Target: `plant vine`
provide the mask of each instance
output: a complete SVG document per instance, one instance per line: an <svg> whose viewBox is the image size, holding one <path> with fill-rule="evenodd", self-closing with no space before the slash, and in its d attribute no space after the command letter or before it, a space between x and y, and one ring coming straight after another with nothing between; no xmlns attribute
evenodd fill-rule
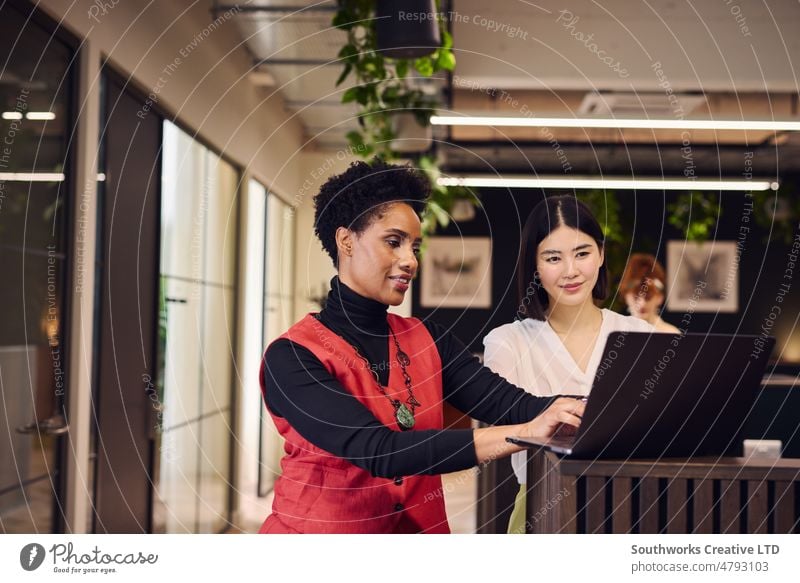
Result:
<svg viewBox="0 0 800 583"><path fill-rule="evenodd" d="M393 149L397 135L398 113L411 114L420 126L428 127L438 104L436 95L431 95L412 83L413 75L429 77L441 71L454 71L456 60L452 50L453 40L442 19L438 20L442 44L429 55L414 59L395 59L386 57L378 50L375 23L375 2L370 0L338 0L338 10L333 19L333 26L347 33L347 42L337 54L344 68L336 81L337 87L352 77L356 83L342 93L341 103L356 103L359 108L358 119L359 129L348 132L346 138L351 149L365 159L377 157L389 162L407 156ZM476 198L472 192L462 187L443 187L436 182L440 172L435 156L426 153L416 160L417 165L429 178L432 192L423 220L423 235L430 235L439 227L447 227L453 204L459 199L465 199L475 204Z"/></svg>

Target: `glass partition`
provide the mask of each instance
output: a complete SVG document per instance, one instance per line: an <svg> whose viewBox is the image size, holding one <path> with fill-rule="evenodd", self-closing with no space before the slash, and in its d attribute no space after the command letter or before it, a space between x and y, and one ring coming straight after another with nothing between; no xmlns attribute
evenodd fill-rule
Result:
<svg viewBox="0 0 800 583"><path fill-rule="evenodd" d="M63 527L59 488L62 481L61 437L67 430L64 412L68 390L65 333L68 295L65 276L68 256L70 177L68 146L71 133L70 95L75 74L72 50L29 15L7 2L0 4L0 53L4 64L0 69L0 292L0 388L2 406L0 420L0 533L58 533Z"/></svg>
<svg viewBox="0 0 800 583"><path fill-rule="evenodd" d="M282 334L294 323L294 236L295 214L293 208L270 192L267 196L266 227L266 251L264 255L264 298L263 333L265 346ZM282 454L282 443L267 412L262 407L262 415L260 457L259 494L263 496L271 490L279 470L279 461Z"/></svg>
<svg viewBox="0 0 800 583"><path fill-rule="evenodd" d="M236 169L170 122L165 122L163 135L161 277L161 355L159 385L163 406L157 439L159 464L155 529L162 532L218 532L227 526L230 512L232 427L231 422L231 404L233 383L237 208L238 175Z"/></svg>

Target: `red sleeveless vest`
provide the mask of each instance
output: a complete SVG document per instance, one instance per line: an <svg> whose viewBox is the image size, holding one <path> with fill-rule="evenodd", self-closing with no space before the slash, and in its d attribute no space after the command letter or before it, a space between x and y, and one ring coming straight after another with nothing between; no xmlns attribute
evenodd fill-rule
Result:
<svg viewBox="0 0 800 583"><path fill-rule="evenodd" d="M285 439L285 456L281 459L282 475L276 480L272 512L260 529L262 533L449 533L440 476L399 476L393 479L373 477L370 473L317 447L303 438L285 419L272 415L278 431ZM352 346L309 314L293 326L282 336L310 350L332 375L388 428L399 431L391 403L378 390L374 376ZM421 404L415 411L415 429L443 429L441 360L433 339L420 320L388 314L388 322L411 361L406 370L413 380L414 395ZM386 394L404 402L408 396L400 368L397 364L395 343L389 339L390 372ZM265 363L262 358L260 379L263 395Z"/></svg>

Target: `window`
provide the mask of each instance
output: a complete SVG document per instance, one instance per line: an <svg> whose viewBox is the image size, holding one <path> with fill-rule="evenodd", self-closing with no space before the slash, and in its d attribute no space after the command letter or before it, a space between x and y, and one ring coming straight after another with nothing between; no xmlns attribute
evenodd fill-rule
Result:
<svg viewBox="0 0 800 583"><path fill-rule="evenodd" d="M156 532L217 532L225 528L229 519L231 474L232 410L236 284L237 191L238 177L237 170L169 121L163 127L160 360L159 390L163 404L157 442L159 465L158 498L154 523Z"/></svg>

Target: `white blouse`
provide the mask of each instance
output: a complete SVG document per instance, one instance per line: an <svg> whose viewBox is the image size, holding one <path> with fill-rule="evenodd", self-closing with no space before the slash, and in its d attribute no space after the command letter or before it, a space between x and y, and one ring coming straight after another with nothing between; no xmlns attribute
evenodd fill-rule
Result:
<svg viewBox="0 0 800 583"><path fill-rule="evenodd" d="M491 331L484 339L484 364L510 382L537 396L572 395L589 395L608 336L613 332L655 332L654 328L644 320L631 316L625 316L603 308L601 327L585 372L581 370L548 322L529 318L503 325ZM526 452L519 452L512 455L512 465L520 485L526 482Z"/></svg>

